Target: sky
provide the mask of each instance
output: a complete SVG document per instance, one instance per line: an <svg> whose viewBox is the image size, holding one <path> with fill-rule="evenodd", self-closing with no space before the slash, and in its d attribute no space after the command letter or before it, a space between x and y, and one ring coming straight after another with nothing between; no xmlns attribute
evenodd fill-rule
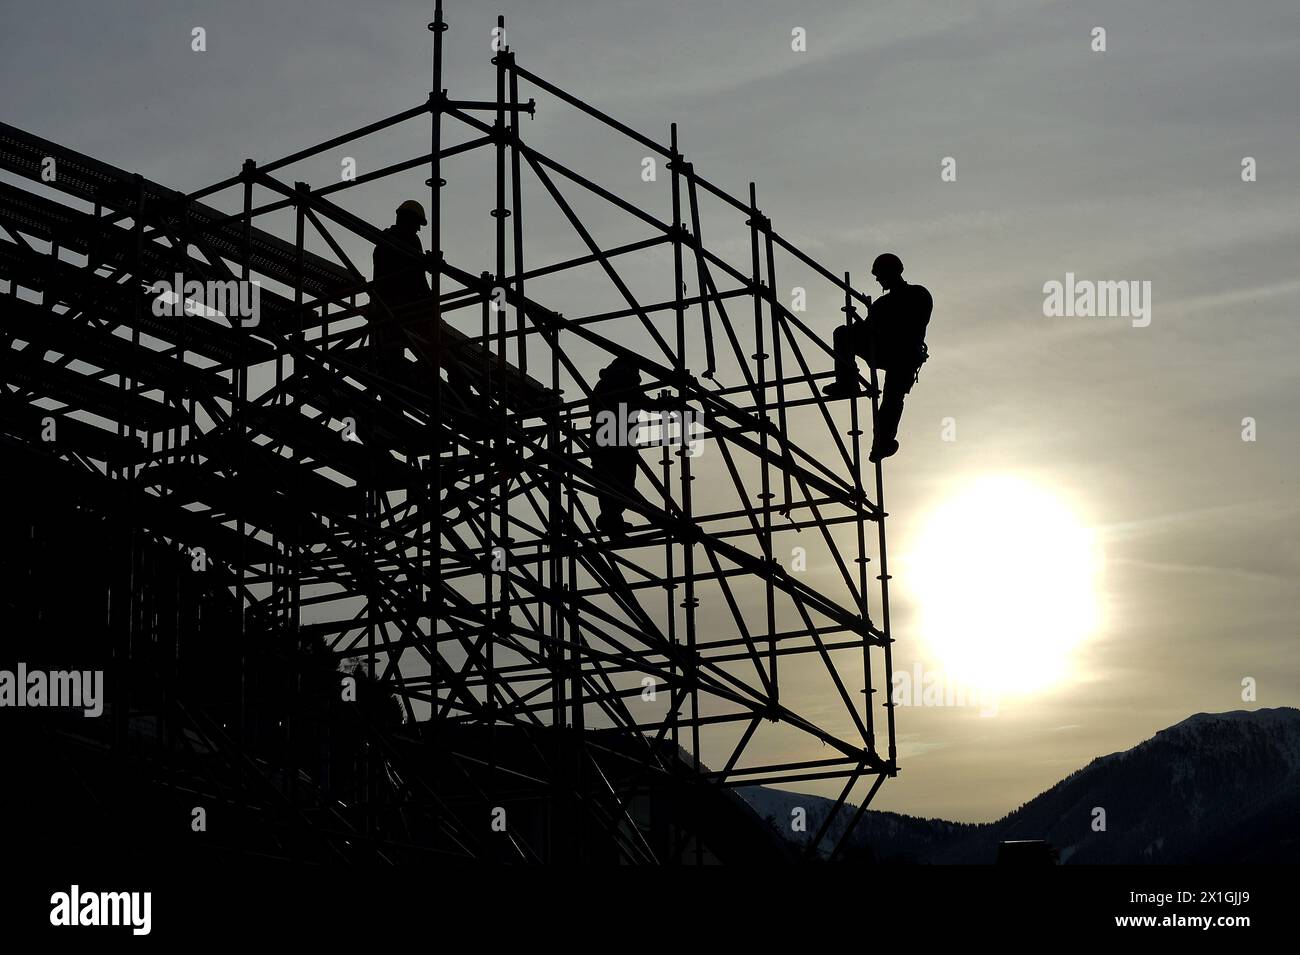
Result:
<svg viewBox="0 0 1300 955"><path fill-rule="evenodd" d="M1129 747L1193 713L1299 704L1300 504L1293 478L1300 456L1297 296L1300 292L1300 9L1291 0L1100 2L811 2L807 0L502 0L448 3L448 89L464 98L492 95L487 32L503 12L511 46L526 67L659 140L676 121L683 150L702 174L739 196L752 180L778 232L867 291L870 259L890 249L936 300L928 338L932 356L905 407L900 452L887 466L896 667L944 668L926 639L916 590L926 523L950 498L993 474L1048 490L1094 538L1102 557L1095 589L1098 622L1071 654L1068 674L1045 689L1004 701L992 717L973 708L903 707L898 712L901 776L886 783L873 807L964 821L997 819L1095 757ZM175 188L189 191L236 173L245 156L264 161L423 101L429 89L429 3L245 2L0 2L0 119ZM1151 320L1045 316L1044 285L1067 277L1150 283ZM603 172L635 182L635 170L568 126L539 118L524 133ZM1006 555L988 582L1015 602L1018 582L1040 555ZM455 189L448 217L486 212L488 198ZM488 226L453 237L466 262L487 248ZM358 156L364 171L403 156L398 139ZM390 215L389 197L375 193L352 208L378 223ZM807 320L828 336L838 315L823 301ZM208 50L191 50L192 28L206 29ZM794 29L806 30L806 51L790 49ZM1243 181L1243 157L1255 159L1256 181ZM1257 698L1242 701L1245 678L1257 680ZM955 180L940 176L945 156L955 160ZM1094 51L1094 28L1105 28L1106 50Z"/></svg>

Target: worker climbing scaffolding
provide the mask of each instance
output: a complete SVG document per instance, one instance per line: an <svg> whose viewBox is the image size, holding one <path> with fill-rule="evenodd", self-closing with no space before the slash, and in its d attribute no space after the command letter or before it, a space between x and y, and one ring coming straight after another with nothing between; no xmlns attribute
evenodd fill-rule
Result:
<svg viewBox="0 0 1300 955"><path fill-rule="evenodd" d="M841 326L833 333L836 381L824 387L823 392L828 398L849 398L859 393L856 358L861 357L873 368L884 371L886 375L883 395L875 423L875 433L869 460L875 463L896 453L899 447L897 436L905 397L919 378L920 367L928 358L925 336L932 309L932 297L926 288L902 279L903 264L896 254L885 252L875 258L871 271L886 294L869 304L867 318Z"/></svg>
<svg viewBox="0 0 1300 955"><path fill-rule="evenodd" d="M681 400L651 398L644 391L636 361L629 356L618 356L602 370L592 392L592 466L598 476L615 489L617 494L601 494L597 530L618 538L627 532L628 524L623 516L626 506L623 499L634 498L637 464L640 451L638 442L639 420L642 411L659 411L680 408Z"/></svg>

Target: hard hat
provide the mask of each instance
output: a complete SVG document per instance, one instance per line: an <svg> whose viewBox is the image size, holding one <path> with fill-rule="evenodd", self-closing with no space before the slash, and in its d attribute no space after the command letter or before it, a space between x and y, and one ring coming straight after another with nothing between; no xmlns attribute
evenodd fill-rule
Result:
<svg viewBox="0 0 1300 955"><path fill-rule="evenodd" d="M620 354L614 357L610 364L602 370L602 374L631 376L636 374L639 378L640 371L637 360L629 355Z"/></svg>
<svg viewBox="0 0 1300 955"><path fill-rule="evenodd" d="M877 256L872 265L872 273L877 274L900 275L903 270L903 264L898 256L888 251Z"/></svg>
<svg viewBox="0 0 1300 955"><path fill-rule="evenodd" d="M421 203L412 199L408 199L400 204L397 208L396 212L399 216L405 213L417 216L421 225L427 225L427 220L425 210Z"/></svg>

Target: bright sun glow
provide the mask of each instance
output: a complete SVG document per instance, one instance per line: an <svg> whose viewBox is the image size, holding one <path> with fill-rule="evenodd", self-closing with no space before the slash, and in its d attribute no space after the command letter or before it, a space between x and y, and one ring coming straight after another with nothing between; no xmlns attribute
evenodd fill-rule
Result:
<svg viewBox="0 0 1300 955"><path fill-rule="evenodd" d="M1068 672L1072 650L1092 633L1100 619L1095 587L1103 559L1095 537L1054 494L1032 483L1012 477L989 477L970 484L940 505L929 517L909 563L909 574L919 610L921 633L949 680L1009 697L1039 690L1061 680Z"/></svg>

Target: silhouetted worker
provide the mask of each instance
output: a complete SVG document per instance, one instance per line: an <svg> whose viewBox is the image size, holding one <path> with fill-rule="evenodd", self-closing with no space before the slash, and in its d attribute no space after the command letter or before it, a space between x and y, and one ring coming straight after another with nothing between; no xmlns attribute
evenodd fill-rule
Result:
<svg viewBox="0 0 1300 955"><path fill-rule="evenodd" d="M376 243L373 259L370 325L372 353L377 360L375 369L394 382L414 388L427 388L431 384L418 366L405 361L404 352L408 346L446 372L449 385L463 403L470 397L472 385L462 357L451 352L448 339L465 339L444 323L438 329L433 325L431 304L420 316L418 302L431 303L432 293L427 276L430 260L421 243L419 229L428 223L422 206L417 200L406 200L396 209L396 222L382 233L399 248ZM440 342L436 359L434 345Z"/></svg>
<svg viewBox="0 0 1300 955"><path fill-rule="evenodd" d="M635 444L640 412L681 406L680 399L654 399L645 394L636 362L628 356L618 356L601 371L591 397L592 423L592 468L626 497L636 498L635 484L640 448ZM612 536L622 536L629 527L623 516L626 505L613 496L600 494L600 513L595 524L599 530ZM683 424L683 441L686 428Z"/></svg>
<svg viewBox="0 0 1300 955"><path fill-rule="evenodd" d="M416 200L406 200L397 207L395 224L384 230L384 236L404 249L409 249L409 254L377 243L373 256L373 274L371 324L372 347L382 365L402 360L406 341L401 319L411 317L403 312L403 308L416 301L430 298L431 292L424 269L424 252L418 230L428 223L423 206Z"/></svg>
<svg viewBox="0 0 1300 955"><path fill-rule="evenodd" d="M908 283L902 277L903 265L898 256L888 252L877 256L871 271L886 293L868 306L868 319L836 328L833 339L835 360L836 381L822 390L830 398L847 398L859 393L857 357L866 358L871 366L886 372L883 395L878 411L870 459L873 463L895 454L899 446L896 439L905 397L910 391L928 354L924 339L932 308L932 296L923 286Z"/></svg>

